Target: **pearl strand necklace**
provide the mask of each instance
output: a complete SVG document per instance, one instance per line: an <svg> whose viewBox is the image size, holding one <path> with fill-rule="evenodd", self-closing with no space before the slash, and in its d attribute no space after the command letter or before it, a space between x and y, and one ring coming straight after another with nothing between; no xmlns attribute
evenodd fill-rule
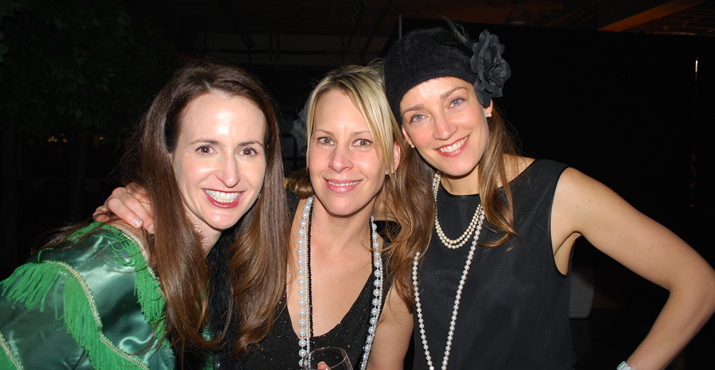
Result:
<svg viewBox="0 0 715 370"><path fill-rule="evenodd" d="M441 369L446 370L449 357L461 298L461 294L469 271L479 238L485 216L484 210L481 204L477 207L477 213L479 214L475 237L468 254L456 294L444 353ZM428 366L430 370L434 370L426 335L419 294L418 283L418 268L420 253L418 252L414 257L412 269L412 280L414 288L415 304L415 308L417 315L420 335Z"/></svg>
<svg viewBox="0 0 715 370"><path fill-rule="evenodd" d="M304 359L310 351L310 340L312 336L312 307L307 303L312 299L309 295L309 287L310 281L308 251L310 247L310 236L307 229L312 211L314 197L312 196L307 199L302 212L300 224L297 254L299 293L299 335L300 357L299 366L303 366ZM372 259L375 278L371 314L366 341L360 369L364 370L371 350L382 305L383 273L381 254L377 231L373 216L370 217Z"/></svg>
<svg viewBox="0 0 715 370"><path fill-rule="evenodd" d="M441 241L448 249L457 249L461 247L469 240L477 225L478 213L478 208L475 212L465 232L458 238L454 240L448 238L443 231L439 222L436 207L438 190L441 177L440 173L436 172L433 178L433 183L432 185L435 204L435 230Z"/></svg>

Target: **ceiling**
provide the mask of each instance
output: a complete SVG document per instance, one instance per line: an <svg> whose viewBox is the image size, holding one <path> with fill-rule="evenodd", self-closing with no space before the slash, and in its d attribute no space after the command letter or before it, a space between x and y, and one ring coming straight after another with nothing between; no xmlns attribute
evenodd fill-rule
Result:
<svg viewBox="0 0 715 370"><path fill-rule="evenodd" d="M438 19L442 15L459 22L569 29L658 34L673 34L715 38L715 0L437 0L202 0L164 0L150 3L155 7L154 11L179 38L185 47L239 62L286 64L334 64L348 61L362 63L382 53L385 43L400 30L400 19Z"/></svg>

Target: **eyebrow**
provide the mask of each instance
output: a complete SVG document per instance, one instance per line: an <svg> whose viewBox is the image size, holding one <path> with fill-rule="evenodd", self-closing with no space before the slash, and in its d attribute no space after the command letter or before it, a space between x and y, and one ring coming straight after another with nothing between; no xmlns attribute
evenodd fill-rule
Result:
<svg viewBox="0 0 715 370"><path fill-rule="evenodd" d="M440 95L440 99L443 100L450 96L452 94L457 90L462 89L466 89L466 88L462 86L458 86L454 88L447 91Z"/></svg>
<svg viewBox="0 0 715 370"><path fill-rule="evenodd" d="M196 139L189 144L194 145L202 143L205 143L213 145L217 145L221 143L217 140L209 139ZM256 145L260 145L262 146L265 144L260 140L250 140L238 143L238 146Z"/></svg>
<svg viewBox="0 0 715 370"><path fill-rule="evenodd" d="M317 128L315 129L314 129L311 135L311 137L317 134L320 134L334 136L336 135L331 131L323 129ZM365 129L365 130L358 131L350 133L350 135L356 136L367 135L371 135L371 133L369 129Z"/></svg>
<svg viewBox="0 0 715 370"><path fill-rule="evenodd" d="M410 111L422 109L423 108L423 104L418 104L416 105L415 105L406 109L402 112L402 115Z"/></svg>

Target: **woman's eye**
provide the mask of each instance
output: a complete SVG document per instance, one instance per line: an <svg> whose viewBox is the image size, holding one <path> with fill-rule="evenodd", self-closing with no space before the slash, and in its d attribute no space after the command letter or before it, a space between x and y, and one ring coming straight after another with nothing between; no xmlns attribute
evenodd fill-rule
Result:
<svg viewBox="0 0 715 370"><path fill-rule="evenodd" d="M411 115L409 122L418 122L424 119L424 115L420 114L416 114L412 116Z"/></svg>
<svg viewBox="0 0 715 370"><path fill-rule="evenodd" d="M464 102L464 98L459 97L459 98L452 99L450 102L450 106L457 106L463 103Z"/></svg>
<svg viewBox="0 0 715 370"><path fill-rule="evenodd" d="M212 152L212 148L210 146L206 145L201 145L203 146L199 146L197 149L198 152L204 154L208 154Z"/></svg>
<svg viewBox="0 0 715 370"><path fill-rule="evenodd" d="M249 147L247 148L242 149L241 153L246 156L252 156L258 153L254 148Z"/></svg>
<svg viewBox="0 0 715 370"><path fill-rule="evenodd" d="M357 139L355 142L356 145L359 146L368 146L372 144L372 141L367 139Z"/></svg>
<svg viewBox="0 0 715 370"><path fill-rule="evenodd" d="M316 139L319 144L330 144L332 143L332 139L328 137L320 137Z"/></svg>

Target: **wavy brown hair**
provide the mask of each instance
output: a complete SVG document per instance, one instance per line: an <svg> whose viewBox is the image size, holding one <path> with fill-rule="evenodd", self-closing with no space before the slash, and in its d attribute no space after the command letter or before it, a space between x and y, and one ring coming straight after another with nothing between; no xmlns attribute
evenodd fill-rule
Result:
<svg viewBox="0 0 715 370"><path fill-rule="evenodd" d="M401 163L392 173L386 176L384 184L379 194L376 206L384 211L387 218L396 222L399 227L388 229L391 242L384 252L388 261L387 268L388 275L400 296L408 302L412 301L411 274L411 263L414 255L428 244L432 228L433 205L430 201L429 186L415 150L408 146L390 109L384 90L383 74L380 64L374 63L367 66L345 66L330 72L315 86L307 102L307 134L309 138L312 133L316 107L319 99L328 91L339 90L347 94L367 121L369 129L376 143L376 148L388 169L393 167L393 145L397 143L401 152ZM288 181L288 188L303 198L312 194L312 188L306 171L302 171Z"/></svg>
<svg viewBox="0 0 715 370"><path fill-rule="evenodd" d="M507 169L517 170L516 159L518 152L516 146L503 118L495 106L491 117L486 119L489 126L489 142L478 167L479 175L479 186L482 202L487 220L490 224L502 233L498 239L492 242L483 243L487 246L496 246L504 244L512 237L518 237L514 225L514 215L513 198L509 181L514 173L509 173ZM500 188L503 192L503 199L500 195ZM500 177L503 182L500 184Z"/></svg>
<svg viewBox="0 0 715 370"><path fill-rule="evenodd" d="M247 72L237 67L196 59L180 68L158 94L141 120L139 127L121 163L124 184L135 182L146 190L152 205L155 228L154 240L148 247L151 265L157 273L166 297L165 313L167 333L177 354L178 361L182 362L184 352L199 349L215 350L222 344L231 320L237 320L238 335L234 349L235 353L245 350L247 346L265 337L274 321L274 310L284 292L286 251L288 230L287 207L283 185L283 167L274 105L258 81ZM231 296L223 329L217 337L207 339L202 335L209 319L208 301L212 293L209 281L209 268L200 247L200 236L196 234L186 215L170 157L178 138L184 113L189 104L198 97L212 92L217 92L249 99L263 112L267 126L264 139L267 163L262 195L233 229L235 239L228 252Z"/></svg>
<svg viewBox="0 0 715 370"><path fill-rule="evenodd" d="M516 169L516 163L515 159L518 151L513 138L503 118L495 106L492 111L492 116L487 118L487 123L489 127L489 137L487 146L478 166L479 180L479 192L487 221L501 233L497 240L478 244L490 247L502 245L512 237L518 237L514 225L513 197L509 183L500 184L499 178L509 179L511 174L506 169ZM431 184L435 169L419 156L415 155L408 160L418 162L411 165L420 170L413 172L421 177L423 181L427 181ZM430 193L428 199L432 209L435 207L430 185ZM504 196L500 195L501 188Z"/></svg>

